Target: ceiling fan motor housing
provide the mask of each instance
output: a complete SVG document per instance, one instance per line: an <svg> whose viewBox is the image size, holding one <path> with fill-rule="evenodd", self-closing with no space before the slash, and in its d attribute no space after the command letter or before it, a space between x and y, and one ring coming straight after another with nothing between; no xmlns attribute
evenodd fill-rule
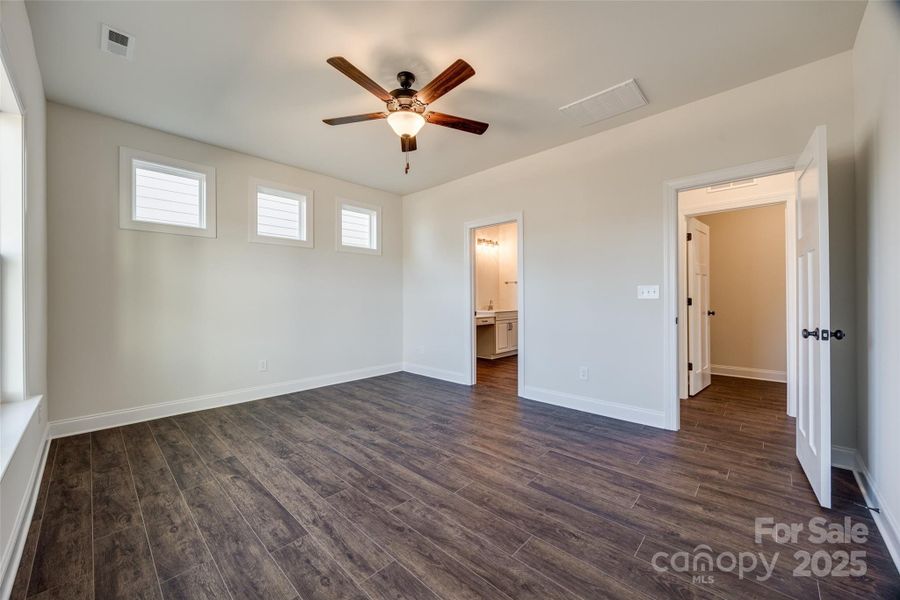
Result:
<svg viewBox="0 0 900 600"><path fill-rule="evenodd" d="M414 74L408 71L402 71L397 74L397 79L401 87L391 91L390 95L394 98L386 103L388 110L392 112L400 110L410 110L422 114L427 106L416 98L417 90L410 88L416 79Z"/></svg>

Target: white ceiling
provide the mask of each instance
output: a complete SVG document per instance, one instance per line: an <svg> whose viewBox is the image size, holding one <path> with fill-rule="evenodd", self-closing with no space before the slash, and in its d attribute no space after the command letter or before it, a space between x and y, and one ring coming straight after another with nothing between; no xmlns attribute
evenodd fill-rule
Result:
<svg viewBox="0 0 900 600"><path fill-rule="evenodd" d="M142 2L27 2L48 99L397 193L417 191L780 72L851 48L864 8L863 2L548 2L544 3ZM411 69L418 77L417 89L458 57L468 61L478 74L433 104L435 110L491 123L489 131L480 137L428 124L419 135L410 173L404 176L399 140L383 121L328 127L320 119L383 110L383 104L324 62L333 55L343 55L387 89L396 88L396 72ZM637 79L650 105L597 124L579 128L557 108L633 77ZM136 36L135 58L132 63L98 50L101 22Z"/></svg>

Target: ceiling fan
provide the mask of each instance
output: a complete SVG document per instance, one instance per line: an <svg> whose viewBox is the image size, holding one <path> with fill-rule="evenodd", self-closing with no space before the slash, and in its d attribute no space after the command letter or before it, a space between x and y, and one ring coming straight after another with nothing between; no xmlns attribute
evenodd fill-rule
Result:
<svg viewBox="0 0 900 600"><path fill-rule="evenodd" d="M420 90L411 89L416 79L413 73L406 71L398 72L397 77L400 87L389 92L362 72L343 57L333 57L326 60L329 64L387 104L385 111L322 120L330 126L371 120L386 119L391 128L401 139L401 150L406 153L417 150L416 135L426 122L480 135L486 131L489 125L482 122L428 110L428 106L475 74L474 69L462 59L457 60ZM410 168L407 159L406 172Z"/></svg>

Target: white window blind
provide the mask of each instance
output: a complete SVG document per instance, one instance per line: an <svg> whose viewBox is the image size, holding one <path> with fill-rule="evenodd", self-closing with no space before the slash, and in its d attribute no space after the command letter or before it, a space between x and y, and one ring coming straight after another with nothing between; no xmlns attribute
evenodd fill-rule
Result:
<svg viewBox="0 0 900 600"><path fill-rule="evenodd" d="M378 247L376 234L377 228L376 217L376 211L368 209L345 204L341 208L341 245L350 247L374 250Z"/></svg>
<svg viewBox="0 0 900 600"><path fill-rule="evenodd" d="M133 220L182 227L201 228L205 227L206 174L160 164L134 159L133 168L134 193L133 200Z"/></svg>
<svg viewBox="0 0 900 600"><path fill-rule="evenodd" d="M257 235L262 236L305 241L307 237L306 215L307 209L307 197L301 194L293 193L260 186L257 190Z"/></svg>

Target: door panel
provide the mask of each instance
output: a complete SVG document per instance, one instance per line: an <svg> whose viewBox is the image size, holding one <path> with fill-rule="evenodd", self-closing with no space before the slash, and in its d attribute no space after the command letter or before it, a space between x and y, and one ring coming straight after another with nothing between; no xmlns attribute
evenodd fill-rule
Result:
<svg viewBox="0 0 900 600"><path fill-rule="evenodd" d="M806 148L799 158L795 169L797 208L797 248L796 264L798 279L798 294L797 303L799 330L789 334L798 336L798 408L796 420L796 452L802 467L821 505L831 508L831 409L830 386L830 307L827 157L825 126L819 126L815 131Z"/></svg>
<svg viewBox="0 0 900 600"><path fill-rule="evenodd" d="M690 238L687 244L688 270L688 295L690 302L688 309L689 362L691 366L688 376L690 396L696 394L711 384L710 332L709 321L710 300L709 295L710 284L709 257L709 226L694 218L689 218L687 228Z"/></svg>

